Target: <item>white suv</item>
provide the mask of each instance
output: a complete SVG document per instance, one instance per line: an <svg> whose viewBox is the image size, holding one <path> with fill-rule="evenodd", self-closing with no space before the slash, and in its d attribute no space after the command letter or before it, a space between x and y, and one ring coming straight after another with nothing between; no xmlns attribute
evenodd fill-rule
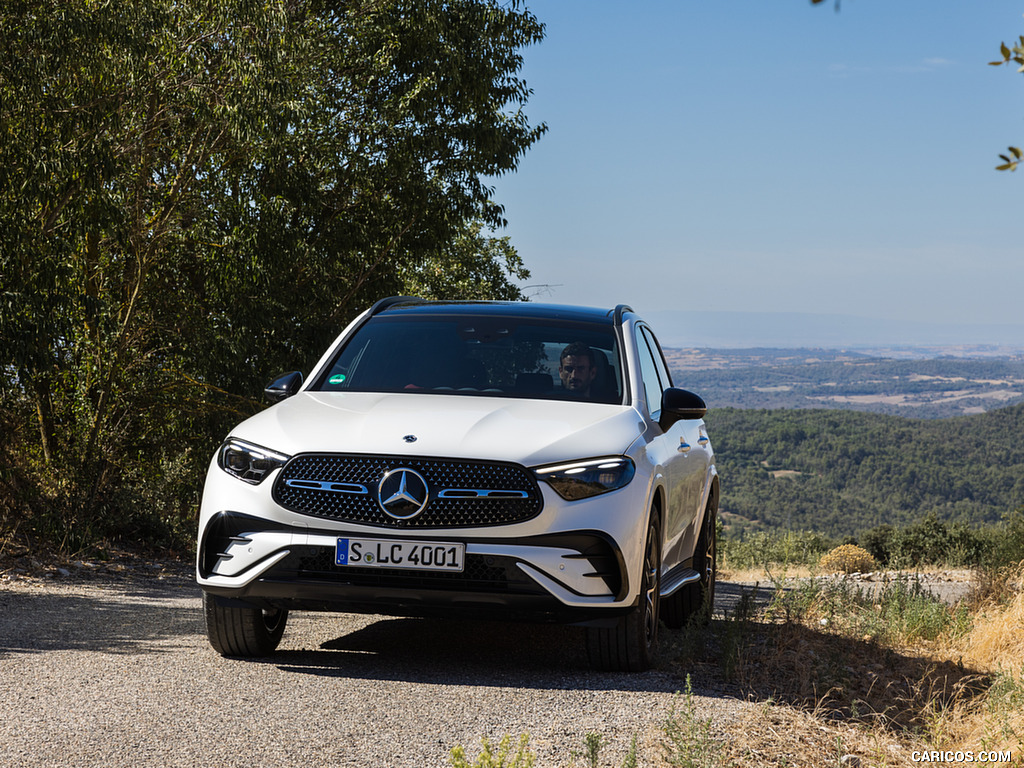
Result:
<svg viewBox="0 0 1024 768"><path fill-rule="evenodd" d="M216 453L206 480L200 516L197 570L211 645L226 656L271 654L282 636L289 610L321 610L411 616L443 615L584 624L591 663L601 669L641 671L651 664L660 620L673 627L709 610L714 597L718 479L703 417L707 408L698 396L674 386L652 330L627 306L604 310L527 303L441 302L395 297L380 301L346 328L305 380L295 371L269 385L266 395L280 402L237 426Z"/></svg>

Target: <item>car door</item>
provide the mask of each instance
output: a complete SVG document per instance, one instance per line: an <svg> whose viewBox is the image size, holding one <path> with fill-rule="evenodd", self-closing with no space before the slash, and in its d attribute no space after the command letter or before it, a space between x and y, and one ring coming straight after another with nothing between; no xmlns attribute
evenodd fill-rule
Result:
<svg viewBox="0 0 1024 768"><path fill-rule="evenodd" d="M707 436L703 419L677 420L665 430L654 424L655 431L662 433L653 440L660 445L657 451L665 468L666 482L668 493L663 525L665 542L663 559L668 568L691 555L696 534L694 522L698 514L709 461ZM660 417L662 392L673 384L661 348L650 328L640 324L637 328L637 341L649 410L655 422ZM652 373L657 379L657 388L647 383Z"/></svg>

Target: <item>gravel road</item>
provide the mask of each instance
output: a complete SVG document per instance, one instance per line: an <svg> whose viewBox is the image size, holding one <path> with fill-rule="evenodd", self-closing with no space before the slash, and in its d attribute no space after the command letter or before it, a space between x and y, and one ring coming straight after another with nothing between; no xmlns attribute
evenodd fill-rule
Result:
<svg viewBox="0 0 1024 768"><path fill-rule="evenodd" d="M641 765L656 765L660 725L685 681L660 669L637 675L594 673L588 669L579 628L466 623L328 614L294 613L278 654L270 660L228 660L214 653L205 639L199 591L184 572L144 577L62 575L43 579L20 578L0 580L0 766L111 768L323 766L423 767L448 765L450 748L462 743L471 757L478 753L480 738L529 733L538 768L569 765L571 751L583 752L587 732L602 733L601 766L620 766L635 733L641 746ZM750 706L704 686L695 680L697 713L725 729ZM729 585L719 585L727 600Z"/></svg>

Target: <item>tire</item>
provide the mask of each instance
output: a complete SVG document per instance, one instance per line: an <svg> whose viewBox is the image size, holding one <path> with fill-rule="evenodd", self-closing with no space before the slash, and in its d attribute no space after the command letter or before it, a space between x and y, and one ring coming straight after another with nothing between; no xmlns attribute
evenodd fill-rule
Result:
<svg viewBox="0 0 1024 768"><path fill-rule="evenodd" d="M713 612L715 588L717 573L717 501L713 496L708 503L694 552L693 567L700 575L700 580L686 585L664 600L662 606L662 619L669 628L676 629L684 626L692 621L702 624L707 624Z"/></svg>
<svg viewBox="0 0 1024 768"><path fill-rule="evenodd" d="M591 667L605 671L641 672L651 668L656 654L660 601L661 540L659 525L655 517L648 528L644 557L641 570L639 603L635 609L621 618L615 626L607 628L593 627L587 629L587 649Z"/></svg>
<svg viewBox="0 0 1024 768"><path fill-rule="evenodd" d="M258 657L271 655L277 647L283 635L288 615L288 610L266 610L219 605L215 598L203 592L203 603L208 639L213 648L223 656L242 657Z"/></svg>

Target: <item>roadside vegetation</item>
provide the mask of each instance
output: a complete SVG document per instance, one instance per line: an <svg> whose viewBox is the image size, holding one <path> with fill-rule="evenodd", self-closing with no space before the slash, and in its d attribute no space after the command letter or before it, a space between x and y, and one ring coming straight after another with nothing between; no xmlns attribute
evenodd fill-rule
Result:
<svg viewBox="0 0 1024 768"><path fill-rule="evenodd" d="M838 543L813 532L758 533L738 541L723 536L720 579L760 583L743 590L731 608L675 632L662 627L660 669L685 682L654 733L637 734L630 744L615 744L596 732L555 766L581 767L650 765L671 768L830 768L834 766L907 766L914 751L958 751L1011 753L1014 765L1024 765L1024 517L1019 511L998 524L973 531L967 559L962 546L943 549L966 535L959 527L930 517L913 525L861 537L876 553L850 542ZM458 747L452 757L453 768L550 767L537 763L526 736L477 749ZM698 713L694 688L724 690L736 698L758 703L741 722L719 723ZM970 590L964 598L950 604L929 590L925 572L954 568L969 571Z"/></svg>
<svg viewBox="0 0 1024 768"><path fill-rule="evenodd" d="M655 733L640 735L642 746L609 744L598 734L588 734L585 745L554 765L578 767L654 765L675 768L824 768L834 766L911 766L913 752L949 751L1013 755L1004 765L1024 765L1024 594L1021 589L1022 570L1019 566L976 571L969 598L951 606L936 597L911 575L894 576L873 588L853 580L815 576L794 581L781 577L768 586L768 599L759 598L753 589L741 595L733 610L675 632L663 631L661 671L676 674L685 684ZM697 713L692 680L726 689L734 697L757 703L740 722L718 723ZM521 737L514 752L509 738L496 750L486 743L474 763L461 746L453 752L452 766L462 768L535 765L526 737Z"/></svg>
<svg viewBox="0 0 1024 768"><path fill-rule="evenodd" d="M524 114L531 93L520 75L523 49L543 39L544 25L521 4L486 0L391 0L334 4L236 0L137 0L131 4L30 0L0 5L0 104L2 184L0 194L0 534L17 530L71 553L105 539L181 548L194 537L195 511L206 465L231 425L262 408L262 387L284 371L308 369L353 316L385 296L518 299L527 271L508 238L494 235L506 222L487 179L510 172L547 129Z"/></svg>
<svg viewBox="0 0 1024 768"><path fill-rule="evenodd" d="M858 535L833 538L816 531L720 529L721 566L727 571L752 574L756 580L801 569L806 573L820 565L822 557L841 545L856 545L870 556L874 563L862 563L855 568L834 568L841 571L908 570L927 568L983 568L989 570L1015 564L1024 554L1024 507L1006 514L996 523L976 525L945 521L931 513L904 527L885 524L864 530Z"/></svg>
<svg viewBox="0 0 1024 768"><path fill-rule="evenodd" d="M925 420L839 410L743 410L723 408L709 410L706 420L714 443L716 462L724 483L720 512L730 527L747 530L815 530L833 538L854 536L881 525L907 526L933 513L938 520L972 526L998 522L1006 511L1016 508L1024 497L1024 446L1018 437L1024 430L1024 404L976 415L936 420Z"/></svg>

